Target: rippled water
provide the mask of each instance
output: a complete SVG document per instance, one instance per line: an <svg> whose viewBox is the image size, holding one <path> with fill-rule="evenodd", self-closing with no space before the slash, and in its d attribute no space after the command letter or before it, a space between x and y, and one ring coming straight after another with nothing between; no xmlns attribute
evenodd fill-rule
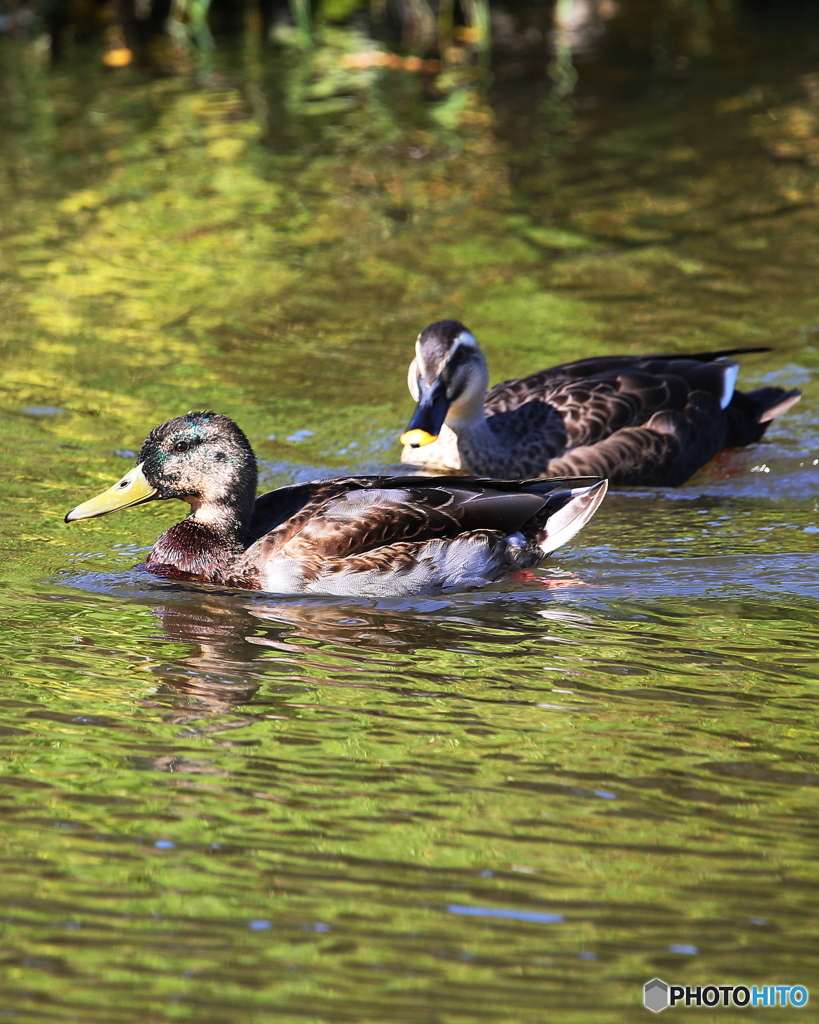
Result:
<svg viewBox="0 0 819 1024"><path fill-rule="evenodd" d="M467 87L448 120L403 77L386 74L333 115L306 109L321 78L295 61L262 87L242 66L209 90L129 71L116 80L80 60L46 73L5 49L6 127L0 157L8 202L0 235L4 511L1 515L2 831L0 1016L23 1021L136 1022L603 1022L644 1019L642 983L656 975L679 984L807 984L817 976L817 652L819 648L816 363L819 112L803 44L788 40L667 80L601 60L582 69L576 105L557 109L537 80L500 75L491 95ZM241 420L260 455L265 486L393 463L410 406L404 370L417 329L440 315L460 315L484 341L495 380L566 358L606 351L773 344L775 352L744 357L741 381L799 384L806 398L753 449L724 456L681 490L612 494L589 527L536 574L488 591L442 600L362 602L249 595L182 587L139 574L132 566L179 509L152 506L68 527L63 512L120 475L152 423L191 407L213 406ZM698 1011L698 1021L739 1019L736 1010Z"/></svg>

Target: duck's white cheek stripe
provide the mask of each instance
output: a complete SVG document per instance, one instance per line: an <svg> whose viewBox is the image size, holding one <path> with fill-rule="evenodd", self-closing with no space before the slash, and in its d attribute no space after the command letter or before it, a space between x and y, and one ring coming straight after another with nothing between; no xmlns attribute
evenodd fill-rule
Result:
<svg viewBox="0 0 819 1024"><path fill-rule="evenodd" d="M476 339L468 332L462 332L456 340L446 357L446 362L449 363L460 349L466 349L475 350L478 348Z"/></svg>
<svg viewBox="0 0 819 1024"><path fill-rule="evenodd" d="M458 347L478 348L478 344L476 338L468 331L462 331L459 335L452 348L453 353Z"/></svg>

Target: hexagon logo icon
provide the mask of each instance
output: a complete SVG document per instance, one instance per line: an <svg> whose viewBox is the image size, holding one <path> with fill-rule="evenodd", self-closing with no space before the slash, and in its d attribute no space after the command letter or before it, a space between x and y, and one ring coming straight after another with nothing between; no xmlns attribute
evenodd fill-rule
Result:
<svg viewBox="0 0 819 1024"><path fill-rule="evenodd" d="M661 1011L668 1007L669 1003L669 985L661 979L655 977L646 983L644 987L644 1005L646 1009L656 1013Z"/></svg>

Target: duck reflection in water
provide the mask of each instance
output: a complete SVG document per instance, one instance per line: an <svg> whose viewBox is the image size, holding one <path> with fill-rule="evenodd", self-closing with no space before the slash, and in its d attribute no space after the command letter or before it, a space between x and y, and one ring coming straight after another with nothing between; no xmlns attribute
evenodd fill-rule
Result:
<svg viewBox="0 0 819 1024"><path fill-rule="evenodd" d="M577 614L558 606L544 606L541 587L498 594L461 596L457 599L374 602L298 598L276 601L216 591L209 592L180 585L171 587L175 600L164 602L152 609L168 639L190 645L190 651L182 657L156 665L153 671L163 680L154 702L173 705L173 720L179 722L200 718L203 712L220 715L252 702L253 711L217 725L219 730L255 722L260 712L266 717L295 717L318 686L428 693L435 681L418 679L414 688L403 675L388 683L387 669L404 668L417 651L459 649L476 642L484 649L495 644L504 656L517 647L544 638L550 619L577 624ZM584 585L582 580L563 576L554 580L560 587ZM328 658L335 668L328 673Z"/></svg>
<svg viewBox="0 0 819 1024"><path fill-rule="evenodd" d="M261 686L261 680L248 673L249 663L243 633L247 626L247 613L239 606L214 596L200 601L183 600L176 603L163 604L153 609L168 640L190 644L190 652L180 658L158 664L152 669L164 682L157 694L158 702L167 703L166 697L171 696L185 719L198 709L213 713L227 712L251 701Z"/></svg>

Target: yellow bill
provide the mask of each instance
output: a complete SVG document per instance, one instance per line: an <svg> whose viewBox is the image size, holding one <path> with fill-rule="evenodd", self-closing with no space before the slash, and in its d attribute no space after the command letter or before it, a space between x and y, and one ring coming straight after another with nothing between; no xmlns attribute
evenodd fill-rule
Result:
<svg viewBox="0 0 819 1024"><path fill-rule="evenodd" d="M411 429L403 433L400 438L401 443L413 447L419 447L427 445L434 442L438 436L421 429Z"/></svg>
<svg viewBox="0 0 819 1024"><path fill-rule="evenodd" d="M72 509L65 517L65 522L70 522L97 517L146 502L159 497L159 491L149 483L143 473L142 464L139 464L114 485L98 495Z"/></svg>

